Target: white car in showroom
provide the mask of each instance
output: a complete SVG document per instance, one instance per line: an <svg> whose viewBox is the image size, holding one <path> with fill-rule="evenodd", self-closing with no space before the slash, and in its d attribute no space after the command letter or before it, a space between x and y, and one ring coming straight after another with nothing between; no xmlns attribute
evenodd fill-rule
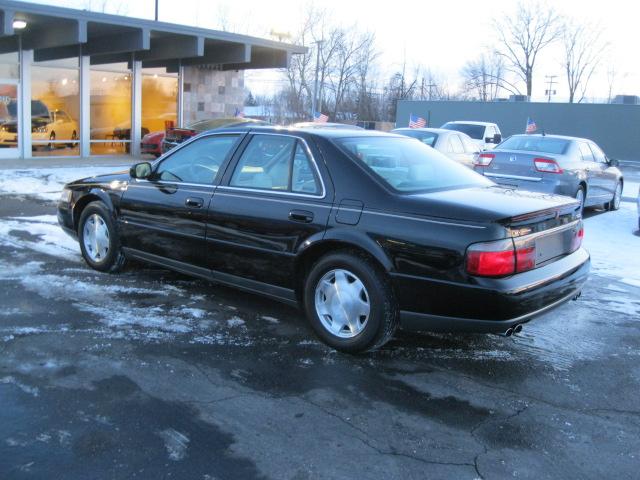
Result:
<svg viewBox="0 0 640 480"><path fill-rule="evenodd" d="M65 145L72 146L78 141L78 124L64 110L52 110L52 111L40 109L34 111L32 107L32 142L34 148L47 148L52 149L58 146L64 147ZM17 124L15 120L11 120L0 125L0 144L9 145L17 145Z"/></svg>

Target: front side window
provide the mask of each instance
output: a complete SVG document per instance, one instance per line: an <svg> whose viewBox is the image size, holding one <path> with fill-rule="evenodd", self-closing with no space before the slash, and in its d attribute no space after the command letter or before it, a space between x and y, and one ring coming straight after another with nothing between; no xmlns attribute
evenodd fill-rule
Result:
<svg viewBox="0 0 640 480"><path fill-rule="evenodd" d="M297 193L315 195L321 194L321 186L316 172L309 157L300 140L289 136L256 134L252 138L239 160L230 181L230 186L235 187Z"/></svg>
<svg viewBox="0 0 640 480"><path fill-rule="evenodd" d="M594 161L594 157L592 152L588 144L581 142L579 144L579 150L583 161L592 162Z"/></svg>
<svg viewBox="0 0 640 480"><path fill-rule="evenodd" d="M394 137L371 137L338 138L334 141L347 155L395 190L401 192L411 192L428 191L472 187L484 187L494 185L489 179L448 158L441 153L409 138L405 139Z"/></svg>
<svg viewBox="0 0 640 480"><path fill-rule="evenodd" d="M238 135L214 135L198 139L174 152L166 159L161 162L155 173L156 178L166 181L203 184L213 184L222 164L231 152L238 139Z"/></svg>
<svg viewBox="0 0 640 480"><path fill-rule="evenodd" d="M596 162L603 163L607 163L606 155L604 153L598 146L592 143L591 142L590 146L594 156Z"/></svg>

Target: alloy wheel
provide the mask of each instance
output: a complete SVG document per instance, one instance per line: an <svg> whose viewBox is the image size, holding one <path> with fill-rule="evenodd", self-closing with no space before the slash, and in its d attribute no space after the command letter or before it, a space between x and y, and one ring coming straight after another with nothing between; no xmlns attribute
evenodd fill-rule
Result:
<svg viewBox="0 0 640 480"><path fill-rule="evenodd" d="M361 280L353 273L344 269L333 269L324 274L318 282L315 289L315 309L323 327L330 333L338 337L348 339L356 336L363 331L368 321L371 309L370 298L366 288Z"/></svg>
<svg viewBox="0 0 640 480"><path fill-rule="evenodd" d="M83 241L86 253L93 262L100 262L104 260L109 252L110 245L108 225L100 215L94 213L86 219L83 229Z"/></svg>

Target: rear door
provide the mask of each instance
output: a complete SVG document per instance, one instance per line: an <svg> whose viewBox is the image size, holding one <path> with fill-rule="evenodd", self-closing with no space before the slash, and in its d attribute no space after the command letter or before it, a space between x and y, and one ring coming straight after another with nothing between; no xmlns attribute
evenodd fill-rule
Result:
<svg viewBox="0 0 640 480"><path fill-rule="evenodd" d="M207 217L207 243L209 266L215 273L235 276L231 281L249 281L252 288L257 288L255 281L289 289L293 288L294 256L303 243L312 237L324 235L333 199L333 192L324 167L319 160L320 155L314 146L301 137L284 134L251 133L247 138L234 158L212 200Z"/></svg>
<svg viewBox="0 0 640 480"><path fill-rule="evenodd" d="M233 151L240 138L240 134L224 135L219 134L202 137L176 150L154 166L153 175L146 180L132 179L121 200L119 218L119 225L123 246L163 259L206 268L205 249L205 234L207 210L223 165Z"/></svg>

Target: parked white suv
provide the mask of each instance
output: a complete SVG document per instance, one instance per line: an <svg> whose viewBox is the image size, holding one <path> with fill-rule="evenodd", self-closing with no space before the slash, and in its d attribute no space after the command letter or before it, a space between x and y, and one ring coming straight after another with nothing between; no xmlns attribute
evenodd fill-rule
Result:
<svg viewBox="0 0 640 480"><path fill-rule="evenodd" d="M488 122L470 121L452 121L444 124L441 128L449 130L453 130L465 133L467 135L483 150L493 149L498 144L502 141L502 135L497 124Z"/></svg>

